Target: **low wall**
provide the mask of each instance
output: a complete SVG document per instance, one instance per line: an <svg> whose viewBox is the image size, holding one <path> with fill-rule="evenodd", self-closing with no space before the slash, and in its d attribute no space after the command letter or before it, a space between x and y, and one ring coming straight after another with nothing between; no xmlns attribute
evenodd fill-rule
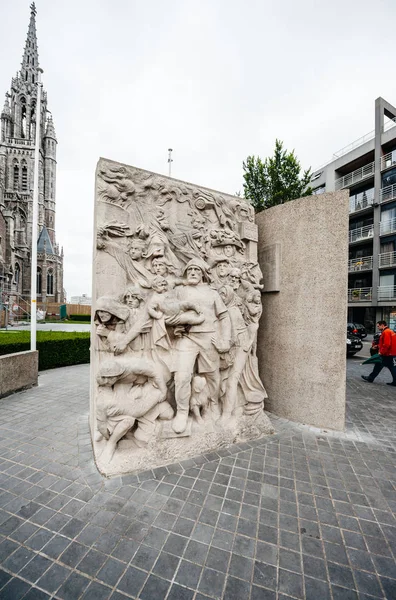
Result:
<svg viewBox="0 0 396 600"><path fill-rule="evenodd" d="M267 289L280 290L262 294L263 312L258 335L258 354L260 373L269 397L265 408L279 416L318 427L343 430L345 423L346 355L348 228L348 192L342 191L303 198L280 205L259 213L256 219L259 229L259 259Z"/></svg>
<svg viewBox="0 0 396 600"><path fill-rule="evenodd" d="M0 398L21 390L36 386L38 382L38 351L28 351L0 356Z"/></svg>

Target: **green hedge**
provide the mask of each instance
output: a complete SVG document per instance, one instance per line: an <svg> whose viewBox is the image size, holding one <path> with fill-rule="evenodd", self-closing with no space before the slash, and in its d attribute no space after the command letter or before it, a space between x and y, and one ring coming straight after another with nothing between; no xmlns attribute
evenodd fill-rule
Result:
<svg viewBox="0 0 396 600"><path fill-rule="evenodd" d="M37 349L39 352L39 370L43 370L65 366L86 363L90 362L90 332L69 332L37 331ZM4 355L19 352L30 350L30 331L0 331L0 355Z"/></svg>
<svg viewBox="0 0 396 600"><path fill-rule="evenodd" d="M87 314L88 315L75 314L72 314L68 315L68 320L75 321L75 322L79 321L90 322L91 318L91 316Z"/></svg>

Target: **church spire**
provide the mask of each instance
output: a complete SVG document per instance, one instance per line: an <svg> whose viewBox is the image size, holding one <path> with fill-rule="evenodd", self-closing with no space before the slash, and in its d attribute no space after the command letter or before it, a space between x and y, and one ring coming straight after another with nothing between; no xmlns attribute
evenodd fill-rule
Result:
<svg viewBox="0 0 396 600"><path fill-rule="evenodd" d="M37 68L39 67L38 48L37 44L36 25L35 16L36 18L36 9L34 1L30 6L31 11L29 24L20 73L22 81L33 83L37 82Z"/></svg>

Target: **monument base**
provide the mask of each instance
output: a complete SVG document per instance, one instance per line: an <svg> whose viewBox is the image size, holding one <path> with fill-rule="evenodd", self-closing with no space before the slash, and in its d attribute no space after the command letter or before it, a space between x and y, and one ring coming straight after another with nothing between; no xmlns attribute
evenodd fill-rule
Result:
<svg viewBox="0 0 396 600"><path fill-rule="evenodd" d="M244 416L228 417L224 423L220 420L213 422L209 416L203 419L202 423L198 423L190 417L186 432L178 435L174 433L171 427L171 421L158 421L156 425L156 432L148 444L143 447L138 447L134 438L128 434L118 443L117 448L110 461L105 458L106 439L94 440L94 454L97 467L101 474L108 476L133 473L158 467L163 466L230 446L235 443L239 443L251 440L274 433L274 429L267 415L263 412L256 417Z"/></svg>

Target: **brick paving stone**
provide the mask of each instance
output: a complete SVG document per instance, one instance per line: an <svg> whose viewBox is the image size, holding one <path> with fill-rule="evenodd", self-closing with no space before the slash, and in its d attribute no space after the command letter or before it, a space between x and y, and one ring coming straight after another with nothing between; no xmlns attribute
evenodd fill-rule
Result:
<svg viewBox="0 0 396 600"><path fill-rule="evenodd" d="M365 370L357 359L348 359L346 432L338 433L292 423L271 415L277 434L165 467L106 480L97 473L92 457L87 418L89 375L87 364L40 373L40 387L10 397L0 404L0 598L38 600L48 598L98 600L130 598L176 600L241 600L318 600L396 598L396 433L395 428L396 402L384 371L370 387L359 377ZM40 420L31 418L40 406Z"/></svg>

